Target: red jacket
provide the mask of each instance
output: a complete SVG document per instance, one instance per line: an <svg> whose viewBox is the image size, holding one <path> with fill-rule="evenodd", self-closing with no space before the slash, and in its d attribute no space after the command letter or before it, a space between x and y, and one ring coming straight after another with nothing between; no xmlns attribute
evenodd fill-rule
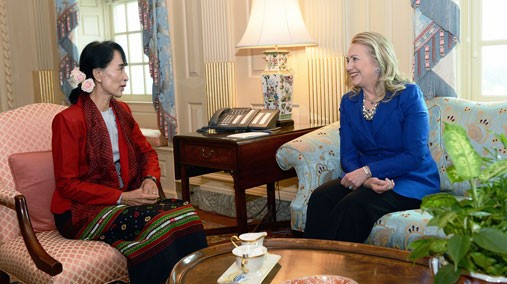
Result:
<svg viewBox="0 0 507 284"><path fill-rule="evenodd" d="M56 187L52 200L51 211L55 214L61 214L71 209L71 200L84 204L97 205L112 205L116 204L123 190L87 182L81 179L88 171L89 166L87 161L86 142L87 129L81 99L78 102L56 115L52 125L52 149ZM148 156L146 166L142 171L143 176L153 176L160 180L160 171L157 153L146 140L137 123L134 124L132 141L137 144L142 154ZM124 184L123 189L129 188L129 182L133 181L133 176L128 176L128 169L126 140L118 124L121 173ZM127 104L117 101L123 106L131 113L130 109Z"/></svg>

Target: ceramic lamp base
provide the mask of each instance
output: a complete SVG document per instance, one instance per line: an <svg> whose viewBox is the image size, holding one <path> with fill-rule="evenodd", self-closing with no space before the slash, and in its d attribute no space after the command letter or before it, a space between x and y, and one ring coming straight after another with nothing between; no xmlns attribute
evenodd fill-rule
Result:
<svg viewBox="0 0 507 284"><path fill-rule="evenodd" d="M294 121L292 119L288 119L286 120L278 120L276 124L277 127L285 127L292 126L294 125Z"/></svg>
<svg viewBox="0 0 507 284"><path fill-rule="evenodd" d="M270 72L265 72L261 75L263 96L264 98L264 105L266 109L277 109L280 111L279 116L279 120L292 120L292 105L293 83L293 74L288 71L281 71L276 73Z"/></svg>

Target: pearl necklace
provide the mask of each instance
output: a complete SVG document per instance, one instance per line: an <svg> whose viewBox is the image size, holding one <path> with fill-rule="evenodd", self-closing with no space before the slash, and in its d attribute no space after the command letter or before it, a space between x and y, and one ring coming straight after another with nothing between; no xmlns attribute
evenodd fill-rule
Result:
<svg viewBox="0 0 507 284"><path fill-rule="evenodd" d="M366 105L366 99L367 98L363 97L363 104L362 111L363 117L367 120L372 120L376 112L379 102L373 103L371 104L373 104L371 109L367 109L365 105Z"/></svg>

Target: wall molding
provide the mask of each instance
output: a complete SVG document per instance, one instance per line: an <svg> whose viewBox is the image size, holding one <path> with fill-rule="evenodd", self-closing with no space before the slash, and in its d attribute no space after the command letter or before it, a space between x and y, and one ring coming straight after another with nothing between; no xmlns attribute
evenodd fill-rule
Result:
<svg viewBox="0 0 507 284"><path fill-rule="evenodd" d="M9 110L15 108L14 102L14 96L12 75L11 58L8 23L7 14L7 5L6 0L0 0L0 28L2 51L2 55L0 58L0 79L1 83L0 96L0 110L3 111Z"/></svg>

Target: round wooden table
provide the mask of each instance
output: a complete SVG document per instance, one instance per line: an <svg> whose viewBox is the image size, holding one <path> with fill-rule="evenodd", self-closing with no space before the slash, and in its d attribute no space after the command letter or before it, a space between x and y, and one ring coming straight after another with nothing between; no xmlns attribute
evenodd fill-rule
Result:
<svg viewBox="0 0 507 284"><path fill-rule="evenodd" d="M433 276L426 259L418 260L415 263L407 259L409 252L400 250L355 243L319 240L282 238L266 239L264 243L270 253L280 255L281 259L268 274L262 283L280 283L287 280L314 275L339 275L353 279L360 283L433 283ZM217 283L217 279L234 263L235 258L231 252L234 247L232 244L222 244L203 249L189 255L177 263L171 272L169 283L186 283L190 284L205 283Z"/></svg>

